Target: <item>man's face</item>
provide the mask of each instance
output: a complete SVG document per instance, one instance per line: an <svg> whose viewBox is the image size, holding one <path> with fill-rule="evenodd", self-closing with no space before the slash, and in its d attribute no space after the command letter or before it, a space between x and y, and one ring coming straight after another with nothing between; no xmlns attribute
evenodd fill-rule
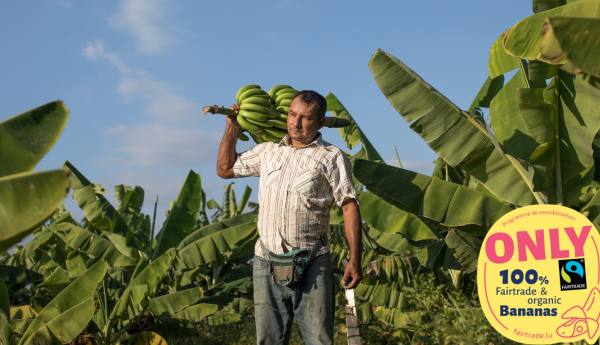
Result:
<svg viewBox="0 0 600 345"><path fill-rule="evenodd" d="M287 122L288 132L291 138L295 141L306 145L313 141L317 134L318 130L322 128L325 123L325 118L319 120L318 107L316 104L309 104L305 103L298 97L291 102Z"/></svg>

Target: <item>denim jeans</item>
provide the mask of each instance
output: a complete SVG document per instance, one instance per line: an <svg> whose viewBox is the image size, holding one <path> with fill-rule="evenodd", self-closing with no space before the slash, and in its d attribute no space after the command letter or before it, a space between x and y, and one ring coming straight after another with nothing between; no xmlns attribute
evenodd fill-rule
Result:
<svg viewBox="0 0 600 345"><path fill-rule="evenodd" d="M306 269L300 281L290 286L281 286L273 282L265 259L256 256L253 265L255 313L257 337L257 344L289 344L292 322L295 317L307 345L332 344L335 301L335 288L330 256L329 253L316 257Z"/></svg>

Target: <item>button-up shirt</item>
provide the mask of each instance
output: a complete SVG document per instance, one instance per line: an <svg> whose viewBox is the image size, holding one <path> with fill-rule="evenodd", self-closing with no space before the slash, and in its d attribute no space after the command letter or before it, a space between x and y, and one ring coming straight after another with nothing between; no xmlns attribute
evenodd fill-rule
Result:
<svg viewBox="0 0 600 345"><path fill-rule="evenodd" d="M233 167L235 178L254 176L260 177L258 198L259 198L258 232L261 240L268 249L277 254L283 253L282 236L285 246L304 248L313 247L320 238L327 233L331 207L334 201L340 207L345 200L351 198L357 200L351 172L351 164L343 151L331 144L323 140L320 132L314 141L298 149L289 143L289 134L278 143L266 142L258 145L238 155ZM258 240L254 250L257 256L266 257ZM316 254L320 255L329 252L329 243Z"/></svg>

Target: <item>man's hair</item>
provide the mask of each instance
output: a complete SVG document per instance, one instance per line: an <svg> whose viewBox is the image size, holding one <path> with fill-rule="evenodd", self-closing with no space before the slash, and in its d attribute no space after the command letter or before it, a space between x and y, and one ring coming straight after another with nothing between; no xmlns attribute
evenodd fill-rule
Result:
<svg viewBox="0 0 600 345"><path fill-rule="evenodd" d="M320 94L314 91L310 90L303 90L294 95L293 99L300 97L301 102L308 104L314 104L319 115L318 120L324 119L327 109L327 102L324 97Z"/></svg>

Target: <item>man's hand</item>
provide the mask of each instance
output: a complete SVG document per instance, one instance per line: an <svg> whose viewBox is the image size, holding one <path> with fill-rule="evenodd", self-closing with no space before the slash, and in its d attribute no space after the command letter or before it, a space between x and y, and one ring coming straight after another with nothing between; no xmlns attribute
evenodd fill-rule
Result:
<svg viewBox="0 0 600 345"><path fill-rule="evenodd" d="M363 277L362 272L361 265L359 260L353 259L346 265L344 275L342 280L344 285L344 289L353 289L359 284ZM351 277L351 282L350 280Z"/></svg>
<svg viewBox="0 0 600 345"><path fill-rule="evenodd" d="M217 165L217 175L225 179L229 179L234 177L233 166L237 157L237 154L235 150L236 143L238 139L238 134L240 130L240 125L237 120L236 116L226 116L227 127L219 149ZM233 110L237 114L240 109L240 105L236 103L230 106L229 109ZM215 105L215 111L218 111L218 107Z"/></svg>
<svg viewBox="0 0 600 345"><path fill-rule="evenodd" d="M235 116L228 116L230 115L226 116L226 121L228 126L238 127L239 128L240 126L237 120L237 117ZM237 103L230 106L229 109L232 110L237 114L238 114L240 109L240 105L241 104Z"/></svg>
<svg viewBox="0 0 600 345"><path fill-rule="evenodd" d="M345 230L349 245L350 251L350 260L345 269L343 280L344 285L351 283L343 288L351 289L357 286L362 279L361 259L362 253L362 223L359 210L358 205L354 198L344 200L342 207L343 218L345 226ZM352 278L351 282L348 281Z"/></svg>

